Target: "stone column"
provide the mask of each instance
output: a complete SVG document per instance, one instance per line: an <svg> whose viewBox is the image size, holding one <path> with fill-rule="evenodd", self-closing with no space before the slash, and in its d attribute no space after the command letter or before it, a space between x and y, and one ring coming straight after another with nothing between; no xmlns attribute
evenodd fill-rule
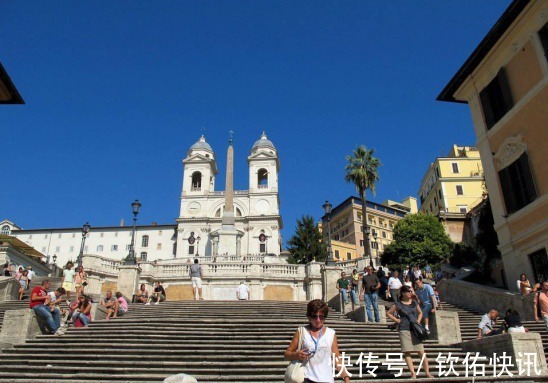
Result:
<svg viewBox="0 0 548 383"><path fill-rule="evenodd" d="M366 310L366 305L362 306L358 305L354 310L347 313L346 316L353 321L369 323ZM386 309L385 305L379 303L379 315L380 323L386 324ZM370 323L375 323L374 321ZM373 313L374 316L374 310Z"/></svg>
<svg viewBox="0 0 548 383"><path fill-rule="evenodd" d="M230 212L234 213L233 200L234 193L233 186L234 167L233 166L234 161L233 159L234 153L233 155L232 136L229 142L229 146L227 152L227 165L226 176L225 199L225 207L224 212ZM224 223L224 215L223 217L223 225Z"/></svg>
<svg viewBox="0 0 548 383"><path fill-rule="evenodd" d="M119 267L118 275L117 290L121 292L126 298L131 300L133 296L137 290L141 272L141 270L138 266L134 265L123 265Z"/></svg>
<svg viewBox="0 0 548 383"><path fill-rule="evenodd" d="M342 268L338 266L322 266L322 298L326 303L334 299L332 298L337 298L338 301L339 292L336 286L336 283L339 278L342 271Z"/></svg>
<svg viewBox="0 0 548 383"><path fill-rule="evenodd" d="M462 340L460 329L459 317L457 312L442 310L436 310L435 314L430 314L429 326L431 331L430 338L437 340L439 344L445 345L449 345L461 342Z"/></svg>
<svg viewBox="0 0 548 383"><path fill-rule="evenodd" d="M32 309L26 308L27 309L13 310L7 310L4 315L2 329L0 333L0 348L10 348L14 345L25 343L25 339L32 339L41 333L34 311Z"/></svg>
<svg viewBox="0 0 548 383"><path fill-rule="evenodd" d="M86 293L91 294L100 295L102 291L102 286L103 282L101 278L95 275L88 275L87 279L88 285L87 287L86 285Z"/></svg>
<svg viewBox="0 0 548 383"><path fill-rule="evenodd" d="M222 225L218 233L219 237L218 250L221 254L232 255L236 255L237 251L237 238L239 234L235 227L235 219L233 199L234 198L233 181L234 174L233 165L233 158L232 133L229 142L229 146L227 152L226 188L225 193L225 207L222 219Z"/></svg>
<svg viewBox="0 0 548 383"><path fill-rule="evenodd" d="M494 354L500 357L504 351L506 355L511 357L511 361L517 366L517 361L520 360L524 369L527 369L527 362L531 363L536 362L536 370L545 376L548 372L542 339L539 333L528 332L530 333L510 333L470 340L457 344L466 352L478 352L484 355L488 358L493 358ZM532 365L530 365L530 376L534 377L537 375Z"/></svg>

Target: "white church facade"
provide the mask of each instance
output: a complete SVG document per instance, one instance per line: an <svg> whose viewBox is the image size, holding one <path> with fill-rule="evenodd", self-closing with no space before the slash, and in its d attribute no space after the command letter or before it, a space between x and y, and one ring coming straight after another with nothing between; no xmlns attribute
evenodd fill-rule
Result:
<svg viewBox="0 0 548 383"><path fill-rule="evenodd" d="M249 190L232 190L233 170L227 165L227 191L215 191L215 182L218 171L215 153L203 135L189 150L183 161L183 179L179 214L174 224L164 224L138 225L136 230L135 252L137 259L142 261L169 260L199 257L205 261L221 260L225 256L247 256L258 255L278 257L282 249L282 238L280 234L283 224L281 216L278 189L279 158L275 147L263 132L260 139L255 142L248 157L249 177ZM0 233L16 237L45 255L50 262L56 256L57 264L64 265L68 260L76 261L82 241L82 227L23 229L7 219L0 223ZM128 255L132 231L132 226L94 227L91 221L92 228L86 237L84 253L120 261ZM229 155L233 149L230 142Z"/></svg>

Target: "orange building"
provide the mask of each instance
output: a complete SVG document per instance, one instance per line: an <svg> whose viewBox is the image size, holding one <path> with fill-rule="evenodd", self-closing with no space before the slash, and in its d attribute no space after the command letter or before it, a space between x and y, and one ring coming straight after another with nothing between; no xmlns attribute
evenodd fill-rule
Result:
<svg viewBox="0 0 548 383"><path fill-rule="evenodd" d="M469 104L489 195L504 268L496 276L514 290L520 273L525 273L530 280L548 280L548 259L546 249L548 245L548 157L546 147L548 124L548 26L547 22L548 2L541 0L515 0L511 4L439 95L437 100Z"/></svg>

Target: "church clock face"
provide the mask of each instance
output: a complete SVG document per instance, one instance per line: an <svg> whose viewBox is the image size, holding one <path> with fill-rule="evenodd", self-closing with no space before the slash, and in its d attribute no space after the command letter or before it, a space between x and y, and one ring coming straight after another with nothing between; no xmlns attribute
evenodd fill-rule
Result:
<svg viewBox="0 0 548 383"><path fill-rule="evenodd" d="M257 211L260 213L264 213L268 212L269 208L270 208L270 204L267 200L263 199L257 201L256 206Z"/></svg>
<svg viewBox="0 0 548 383"><path fill-rule="evenodd" d="M196 214L200 212L201 210L201 204L195 201L189 204L187 209L189 214Z"/></svg>

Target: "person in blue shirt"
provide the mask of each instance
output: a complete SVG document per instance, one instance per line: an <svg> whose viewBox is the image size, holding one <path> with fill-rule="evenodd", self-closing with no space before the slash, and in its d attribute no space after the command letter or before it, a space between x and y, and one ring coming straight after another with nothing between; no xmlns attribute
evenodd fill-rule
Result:
<svg viewBox="0 0 548 383"><path fill-rule="evenodd" d="M422 309L426 332L428 333L430 332L429 327L429 315L435 313L437 308L436 302L435 293L431 285L427 284L423 282L422 277L419 277L415 282L416 287L415 292L419 299L421 303L421 309Z"/></svg>

